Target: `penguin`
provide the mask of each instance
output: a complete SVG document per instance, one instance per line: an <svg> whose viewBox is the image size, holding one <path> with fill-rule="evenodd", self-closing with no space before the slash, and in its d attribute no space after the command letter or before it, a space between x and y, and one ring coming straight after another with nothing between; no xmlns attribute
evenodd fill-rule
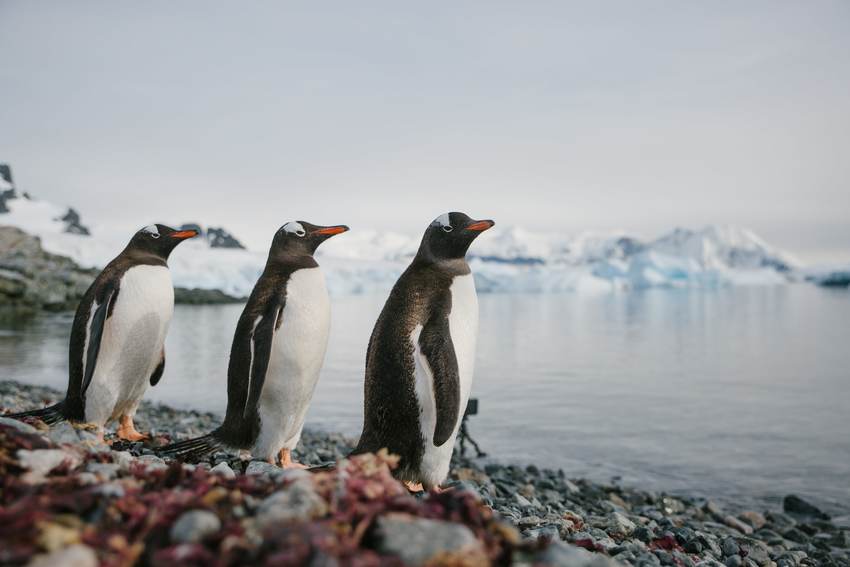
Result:
<svg viewBox="0 0 850 567"><path fill-rule="evenodd" d="M324 276L314 256L319 245L332 236L348 231L346 225L320 226L301 221L285 223L274 235L266 265L250 296L237 324L232 344L228 372L226 416L222 425L208 435L171 444L160 449L160 456L188 460L198 459L219 448L225 447L249 451L255 457L286 468L302 466L292 461L291 453L299 441L306 416L325 356L330 326L330 305Z"/></svg>
<svg viewBox="0 0 850 567"><path fill-rule="evenodd" d="M72 326L69 349L69 378L66 396L63 401L45 408L13 415L9 417L38 417L50 425L66 420L96 424L102 438L104 425L116 418L119 422L117 437L129 441L138 441L149 437L135 430L133 418L148 385L155 386L163 375L165 363L164 343L174 308L174 291L167 261L174 248L183 241L198 235L196 230L177 230L161 224L153 224L137 231L122 252L107 265L86 291L76 311Z"/></svg>
<svg viewBox="0 0 850 567"><path fill-rule="evenodd" d="M399 466L393 473L412 490L437 489L447 476L455 440L469 396L472 383L478 327L478 301L471 271L465 257L472 240L496 224L491 220L474 220L462 212L450 212L437 217L425 231L416 256L395 284L375 324L368 346L366 362L363 430L353 454L376 452L384 447L400 457Z"/></svg>

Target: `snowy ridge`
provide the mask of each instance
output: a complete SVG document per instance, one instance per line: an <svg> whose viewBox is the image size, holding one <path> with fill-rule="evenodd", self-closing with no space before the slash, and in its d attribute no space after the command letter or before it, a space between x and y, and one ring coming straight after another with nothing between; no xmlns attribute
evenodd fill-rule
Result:
<svg viewBox="0 0 850 567"><path fill-rule="evenodd" d="M546 293L573 291L607 291L653 287L713 287L731 285L780 285L799 278L795 261L747 230L730 227L709 226L700 230L677 229L649 242L622 231L606 233L583 233L573 237L564 234L531 232L518 227L496 228L477 239L469 253L478 291ZM343 235L324 243L317 256L326 273L330 292L337 295L388 291L417 250L420 236L362 230ZM62 217L68 209L43 201L17 198L6 201L10 212L0 214L0 225L13 225L40 237L46 250L71 257L84 267L102 267L123 249L136 227L127 227L126 233L116 234L91 227L91 236L69 234ZM234 296L248 296L266 261L266 251L211 247L209 242L201 239L180 244L169 260L175 285L189 288L217 289Z"/></svg>

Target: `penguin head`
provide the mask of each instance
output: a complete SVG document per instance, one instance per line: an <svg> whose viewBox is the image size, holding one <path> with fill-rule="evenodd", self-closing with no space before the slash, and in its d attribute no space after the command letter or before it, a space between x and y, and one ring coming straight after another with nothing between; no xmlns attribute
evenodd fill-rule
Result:
<svg viewBox="0 0 850 567"><path fill-rule="evenodd" d="M453 259L464 258L473 240L483 232L494 226L494 220L476 220L461 212L450 212L439 216L432 222L426 230L420 246L418 255L432 260Z"/></svg>
<svg viewBox="0 0 850 567"><path fill-rule="evenodd" d="M350 229L345 225L321 226L302 221L293 221L285 224L278 230L274 237L271 248L272 253L288 255L312 255L321 243L335 235L343 233Z"/></svg>
<svg viewBox="0 0 850 567"><path fill-rule="evenodd" d="M140 229L133 237L128 245L127 249L142 252L149 253L161 258L167 260L173 249L181 242L187 239L195 237L199 234L197 230L177 230L161 224L153 224Z"/></svg>

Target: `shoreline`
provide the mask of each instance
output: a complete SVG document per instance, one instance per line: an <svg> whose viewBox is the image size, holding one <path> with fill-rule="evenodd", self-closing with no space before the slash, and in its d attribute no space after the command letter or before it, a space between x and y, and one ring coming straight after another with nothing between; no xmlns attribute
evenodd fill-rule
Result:
<svg viewBox="0 0 850 567"><path fill-rule="evenodd" d="M786 496L783 511L725 510L717 503L697 497L659 493L583 479L568 479L562 471L545 470L531 464L524 467L455 457L447 486L456 494L474 494L474 499L516 529L520 542L515 549L540 550L548 544L551 549L572 553L579 547L592 553L580 555L589 561L611 560L613 565L850 565L850 517L833 519L800 498ZM211 413L175 409L144 401L138 412L138 429L154 433L153 445L204 434L217 425L219 418ZM243 461L235 454L219 451L191 468L195 470L240 479L258 476L273 482L285 479L289 474L260 461ZM311 466L344 457L354 441L343 435L314 430L305 431L295 457ZM60 395L57 390L0 380L0 406L6 411L35 407ZM165 469L168 465L154 455L149 443L116 443L100 452L118 454ZM91 434L65 425L45 433L50 440L75 446L90 441ZM115 482L114 476L97 482ZM581 564L575 555L569 564Z"/></svg>

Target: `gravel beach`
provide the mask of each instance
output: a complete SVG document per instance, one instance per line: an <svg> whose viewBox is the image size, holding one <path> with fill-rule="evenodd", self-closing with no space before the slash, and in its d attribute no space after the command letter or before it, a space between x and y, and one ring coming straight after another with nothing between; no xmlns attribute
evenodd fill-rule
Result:
<svg viewBox="0 0 850 567"><path fill-rule="evenodd" d="M99 444L91 431L62 424L50 430L0 418L0 467L3 477L0 517L0 564L52 565L60 561L77 565L147 565L452 564L754 566L831 565L850 566L850 517L831 518L801 498L789 494L780 510L726 510L710 500L654 493L633 488L569 478L561 471L502 465L455 457L447 493L412 496L390 477L391 456L346 460L335 472L315 474L281 470L263 462L243 460L236 454L220 451L199 464L168 464L153 453L155 446L209 432L220 420L214 415L143 403L137 418L138 429L154 434L151 442ZM341 435L306 430L295 457L308 465L343 459L354 442ZM36 407L61 396L56 390L0 381L0 408L4 413Z"/></svg>

